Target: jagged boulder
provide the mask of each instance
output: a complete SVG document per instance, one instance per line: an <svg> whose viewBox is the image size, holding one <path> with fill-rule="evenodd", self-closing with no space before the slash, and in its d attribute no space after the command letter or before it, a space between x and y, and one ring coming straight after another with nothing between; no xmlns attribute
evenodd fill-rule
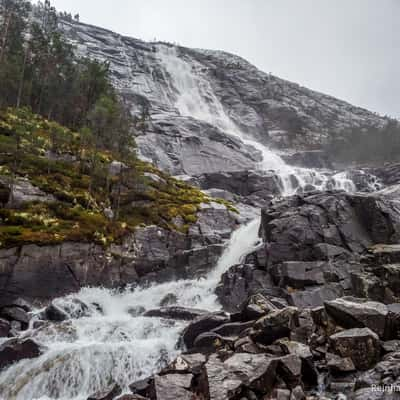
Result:
<svg viewBox="0 0 400 400"><path fill-rule="evenodd" d="M209 332L217 327L230 322L230 318L224 313L218 312L216 313L206 314L198 317L193 320L185 329L182 334L182 339L187 348L191 349L194 345L195 340L200 334L204 333Z"/></svg>
<svg viewBox="0 0 400 400"><path fill-rule="evenodd" d="M232 356L225 361L221 361L216 355L211 355L205 366L206 370L209 387L210 399L221 400L234 399L241 394L244 389L250 389L262 394L268 394L273 388L278 361L263 354L250 354L240 353Z"/></svg>
<svg viewBox="0 0 400 400"><path fill-rule="evenodd" d="M109 388L102 391L94 394L87 398L87 400L115 400L122 392L122 390L119 385L114 384L109 387Z"/></svg>
<svg viewBox="0 0 400 400"><path fill-rule="evenodd" d="M350 194L338 192L303 195L285 199L262 211L262 225L261 230L264 240L267 244L268 262L270 266L288 261L318 261L320 254L317 246L324 243L358 254L368 249L375 244L381 243L396 244L400 239L400 210L394 201L374 195Z"/></svg>
<svg viewBox="0 0 400 400"><path fill-rule="evenodd" d="M370 329L377 334L380 338L384 337L386 328L388 313L389 312L387 306L381 303L350 297L345 297L334 300L325 302L325 308L330 316L341 326L345 328L361 328L365 327Z"/></svg>
<svg viewBox="0 0 400 400"><path fill-rule="evenodd" d="M30 339L23 340L23 339L14 338L5 342L0 345L0 370L9 366L10 365L23 359L29 359L39 357L42 353L43 349L34 341Z"/></svg>
<svg viewBox="0 0 400 400"><path fill-rule="evenodd" d="M226 311L231 312L237 312L241 310L243 304L249 297L258 293L267 294L274 296L281 294L281 291L273 283L270 276L267 272L257 268L253 265L248 264L232 266L227 272L222 275L221 280L216 289L217 296Z"/></svg>
<svg viewBox="0 0 400 400"><path fill-rule="evenodd" d="M376 334L368 328L356 328L354 329L346 330L330 336L329 341L330 347L334 353L344 358L350 358L354 364L355 367L360 370L366 370L374 366L379 361L380 355L380 344L378 335Z"/></svg>
<svg viewBox="0 0 400 400"><path fill-rule="evenodd" d="M146 311L142 316L149 317L155 317L160 318L180 320L191 321L198 317L203 315L208 312L205 310L194 309L174 306L175 307L163 307L158 309L150 310Z"/></svg>
<svg viewBox="0 0 400 400"><path fill-rule="evenodd" d="M270 313L258 320L254 325L250 335L253 340L264 345L269 345L281 338L290 337L291 331L299 325L299 312L297 308L292 307L288 307L281 310L278 310Z"/></svg>
<svg viewBox="0 0 400 400"><path fill-rule="evenodd" d="M9 336L11 328L10 322L6 320L2 319L0 319L0 338L7 337Z"/></svg>

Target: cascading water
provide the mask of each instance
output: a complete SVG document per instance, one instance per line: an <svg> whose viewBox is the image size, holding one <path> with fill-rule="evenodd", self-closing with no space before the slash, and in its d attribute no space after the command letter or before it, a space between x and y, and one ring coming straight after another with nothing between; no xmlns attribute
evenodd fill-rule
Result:
<svg viewBox="0 0 400 400"><path fill-rule="evenodd" d="M347 177L346 173L341 173L330 176L314 169L294 168L290 166L277 154L262 144L243 133L227 114L222 104L216 95L209 80L204 75L203 71L204 67L191 58L189 63L183 57L178 55L177 48L164 45L158 47L160 61L168 75L164 75L167 82L172 81L173 90L169 82L170 93L170 101L178 111L180 115L194 118L206 122L235 137L245 144L254 148L261 154L262 160L257 167L261 171L274 171L281 181L282 195L292 195L299 189L305 188L309 185L318 190L335 189L351 191L355 189L353 182Z"/></svg>
<svg viewBox="0 0 400 400"><path fill-rule="evenodd" d="M85 400L90 395L116 382L127 391L130 383L154 373L180 352L176 346L180 333L185 326L184 322L143 317L143 311L159 307L166 295L172 294L176 299L176 305L214 311L220 308L214 291L222 274L231 266L240 262L241 258L258 245L258 229L260 222L258 218L234 232L229 244L214 270L205 277L194 280L183 280L120 292L97 288L89 288L56 301L57 305L70 313L71 318L63 323L44 326L24 332L23 337L31 337L47 348L41 357L31 360L23 360L0 374L0 400L58 399L67 400ZM355 187L344 173L330 176L319 171L288 166L279 155L242 133L229 117L214 92L211 85L194 62L189 63L179 56L175 48L159 45L158 53L166 80L170 81L166 95L180 114L208 122L261 152L262 160L258 166L261 171L274 171L281 179L283 195L289 195L309 185L322 190L327 188L351 190ZM73 307L79 307L80 301L87 305L83 317Z"/></svg>
<svg viewBox="0 0 400 400"><path fill-rule="evenodd" d="M53 399L72 400L86 400L89 395L105 388L115 382L127 390L129 384L154 373L168 361L178 354L177 343L180 333L185 326L183 322L139 316L145 311L159 307L164 297L169 294L175 294L177 305L214 311L220 308L214 291L222 274L231 266L240 262L242 256L256 247L258 243L258 229L260 221L258 218L234 232L229 245L220 259L216 267L207 277L194 280L182 280L158 285L119 292L98 288L87 288L76 294L57 300L56 304L61 308L70 312L71 319L58 325L44 326L40 329L27 331L23 337L31 337L49 349L38 359L21 361L1 374L0 379L0 399L5 400ZM73 306L76 300L89 306L85 316L78 318Z"/></svg>

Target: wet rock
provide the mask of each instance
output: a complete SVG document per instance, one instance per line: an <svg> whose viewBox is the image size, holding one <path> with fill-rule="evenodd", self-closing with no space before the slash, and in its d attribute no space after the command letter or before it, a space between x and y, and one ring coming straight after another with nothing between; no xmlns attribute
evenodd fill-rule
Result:
<svg viewBox="0 0 400 400"><path fill-rule="evenodd" d="M373 246L369 249L369 253L373 256L373 260L377 261L381 264L393 264L400 263L400 244L378 244Z"/></svg>
<svg viewBox="0 0 400 400"><path fill-rule="evenodd" d="M2 319L0 319L0 338L7 337L9 336L11 328L10 322L6 320Z"/></svg>
<svg viewBox="0 0 400 400"><path fill-rule="evenodd" d="M190 390L193 377L193 374L169 374L167 375L159 376L155 376L153 384L151 390L151 398L159 400L175 400L179 399L186 400L193 400L193 394Z"/></svg>
<svg viewBox="0 0 400 400"><path fill-rule="evenodd" d="M297 386L301 383L302 365L302 361L296 354L290 354L279 358L279 361L277 369L277 373L284 381L289 388L293 388Z"/></svg>
<svg viewBox="0 0 400 400"><path fill-rule="evenodd" d="M270 396L266 397L265 396L265 400L290 400L291 391L286 389L275 389Z"/></svg>
<svg viewBox="0 0 400 400"><path fill-rule="evenodd" d="M207 376L209 384L210 398L218 400L234 399L245 388L256 391L261 394L267 394L272 391L278 361L261 354L252 354L240 353L234 355L223 362L215 355L211 356L206 365Z"/></svg>
<svg viewBox="0 0 400 400"><path fill-rule="evenodd" d="M348 250L358 255L375 244L381 243L396 244L400 239L400 213L394 201L371 194L367 195L333 192L312 194L285 199L263 210L261 231L268 248L268 265L272 266L286 261L317 261L321 251L316 252L316 245L324 243Z"/></svg>
<svg viewBox="0 0 400 400"><path fill-rule="evenodd" d="M334 353L344 358L350 358L353 362L355 367L359 370L366 370L374 366L379 361L380 353L380 347L379 338L376 333L375 333L368 328L364 328L360 329L356 328L337 333L329 337L329 341L330 347Z"/></svg>
<svg viewBox="0 0 400 400"><path fill-rule="evenodd" d="M272 312L263 317L256 322L250 335L256 342L268 345L281 338L290 337L291 331L297 327L299 322L298 319L299 313L297 308L288 307L284 309Z"/></svg>
<svg viewBox="0 0 400 400"><path fill-rule="evenodd" d="M249 336L246 336L235 341L234 345L234 349L236 353L243 353L258 354L263 352L263 348L262 350Z"/></svg>
<svg viewBox="0 0 400 400"><path fill-rule="evenodd" d="M69 315L64 311L53 303L52 303L45 309L44 314L44 318L50 321L55 322L61 322L66 320L69 319Z"/></svg>
<svg viewBox="0 0 400 400"><path fill-rule="evenodd" d="M370 329L383 339L386 327L386 321L388 314L388 308L384 304L351 297L345 297L336 300L325 302L325 308L329 315L341 326L345 328L359 328L366 327Z"/></svg>
<svg viewBox="0 0 400 400"><path fill-rule="evenodd" d="M279 286L283 287L288 286L295 289L303 289L307 286L321 285L325 283L324 275L324 271L326 268L326 262L310 262L292 261L290 262L285 262L271 269L270 272Z"/></svg>
<svg viewBox="0 0 400 400"><path fill-rule="evenodd" d="M257 268L254 265L239 265L231 267L227 272L222 275L221 280L216 290L218 298L225 310L232 313L240 311L243 303L251 296L258 293L269 294L273 296L280 294L280 290L274 285L268 273Z"/></svg>
<svg viewBox="0 0 400 400"><path fill-rule="evenodd" d="M16 321L22 324L22 326L25 330L28 327L30 319L31 319L30 315L23 309L15 306L11 307L5 307L0 310L0 316L10 321Z"/></svg>
<svg viewBox="0 0 400 400"><path fill-rule="evenodd" d="M181 320L188 321L192 321L198 317L207 314L207 311L205 310L194 309L182 307L161 307L163 308L152 310L146 311L142 316L149 317L155 317L169 319Z"/></svg>
<svg viewBox="0 0 400 400"><path fill-rule="evenodd" d="M58 308L59 308L67 314L69 318L77 319L79 318L86 317L90 315L90 311L88 306L84 302L77 298L74 298L69 301L63 302L61 303L63 304L55 303Z"/></svg>
<svg viewBox="0 0 400 400"><path fill-rule="evenodd" d="M390 399L398 399L398 391L390 391L390 388L394 388L400 384L400 353L396 353L392 353L387 355L372 369L363 373L362 375L358 377L355 383L355 391L357 398L361 398L361 394L369 394L368 390L371 390L376 393L389 395L394 394L394 397L387 397ZM385 386L387 390L383 392ZM386 399L386 397L377 397L382 398ZM364 399L369 398L371 397L365 397Z"/></svg>
<svg viewBox="0 0 400 400"><path fill-rule="evenodd" d="M28 302L25 300L21 298L15 298L17 299L13 299L9 304L6 304L7 307L16 307L21 309L25 311L26 312L31 312L32 310L32 305Z"/></svg>
<svg viewBox="0 0 400 400"><path fill-rule="evenodd" d="M382 343L382 347L384 351L384 352L388 353L395 352L400 352L400 340L390 340Z"/></svg>
<svg viewBox="0 0 400 400"><path fill-rule="evenodd" d="M227 339L216 333L212 332L208 332L198 335L196 338L193 346L196 351L206 354L209 354L214 352L225 345L227 341Z"/></svg>
<svg viewBox="0 0 400 400"><path fill-rule="evenodd" d="M323 151L319 150L310 150L308 151L303 151L297 152L287 155L283 157L286 162L291 165L307 168L323 168L332 169L332 162L330 158L330 155Z"/></svg>
<svg viewBox="0 0 400 400"><path fill-rule="evenodd" d="M114 400L122 393L122 389L117 385L111 385L109 388L103 391L97 393L90 396L87 400Z"/></svg>
<svg viewBox="0 0 400 400"><path fill-rule="evenodd" d="M177 303L178 299L176 295L172 293L168 293L160 302L160 307L166 307L175 305Z"/></svg>
<svg viewBox="0 0 400 400"><path fill-rule="evenodd" d="M239 336L245 331L252 327L255 321L250 321L248 322L235 322L224 324L212 330L213 332L225 337L235 337Z"/></svg>
<svg viewBox="0 0 400 400"><path fill-rule="evenodd" d="M290 400L305 400L306 398L305 394L304 393L303 389L301 386L297 386L297 387L293 389L291 393Z"/></svg>
<svg viewBox="0 0 400 400"><path fill-rule="evenodd" d="M326 356L327 365L330 370L334 372L340 372L338 373L344 372L346 373L355 371L356 369L353 362L351 358L347 357L345 358L335 355L336 354L327 353Z"/></svg>
<svg viewBox="0 0 400 400"><path fill-rule="evenodd" d="M301 308L309 307L312 308L317 307L323 305L325 301L335 299L343 295L343 290L341 284L328 284L323 286L317 287L310 287L305 290L299 291L300 290L294 291L290 290L287 296L289 304Z"/></svg>
<svg viewBox="0 0 400 400"><path fill-rule="evenodd" d="M203 333L208 332L224 324L229 322L229 318L226 314L218 312L220 313L213 313L200 316L194 319L185 329L182 334L183 341L187 348L192 348L194 344L196 337Z"/></svg>
<svg viewBox="0 0 400 400"><path fill-rule="evenodd" d="M278 195L280 192L280 185L278 177L272 173L263 175L253 171L235 171L231 172L217 172L205 174L197 177L199 184L202 189L220 189L245 197L256 197L265 199L272 195Z"/></svg>
<svg viewBox="0 0 400 400"><path fill-rule="evenodd" d="M272 301L261 293L259 293L249 297L245 303L243 304L242 309L240 315L241 320L256 320L269 313L270 312L275 311L280 308L284 308L285 304L281 305L284 307L279 307Z"/></svg>
<svg viewBox="0 0 400 400"><path fill-rule="evenodd" d="M200 353L193 353L191 354L184 354L179 356L166 368L163 371L164 374L169 373L186 373L199 374L202 368L206 362L206 356Z"/></svg>
<svg viewBox="0 0 400 400"><path fill-rule="evenodd" d="M7 367L12 364L17 362L23 359L28 359L40 357L42 350L38 344L32 340L28 339L24 340L15 338L16 339L11 339L5 342L0 345L0 370Z"/></svg>

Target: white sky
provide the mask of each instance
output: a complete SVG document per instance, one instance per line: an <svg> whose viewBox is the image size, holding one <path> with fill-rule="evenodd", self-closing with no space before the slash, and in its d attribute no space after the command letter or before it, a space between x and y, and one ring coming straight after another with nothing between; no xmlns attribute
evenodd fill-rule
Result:
<svg viewBox="0 0 400 400"><path fill-rule="evenodd" d="M126 35L147 40L164 40L178 43L185 46L226 50L244 57L261 69L319 91L327 93L380 113L400 117L400 0L111 0L52 0L57 9L81 14L81 21L107 28Z"/></svg>

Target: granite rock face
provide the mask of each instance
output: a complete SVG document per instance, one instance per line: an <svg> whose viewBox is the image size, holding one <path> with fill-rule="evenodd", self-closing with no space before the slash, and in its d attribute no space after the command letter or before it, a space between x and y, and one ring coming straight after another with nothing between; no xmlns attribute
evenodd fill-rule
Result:
<svg viewBox="0 0 400 400"><path fill-rule="evenodd" d="M59 245L40 246L32 245L0 250L0 305L19 297L28 299L47 300L74 292L85 286L123 287L128 284L146 282L163 281L200 276L214 267L224 248L225 242L236 225L235 218L225 207L218 204L211 203L199 212L198 223L194 224L188 234L171 231L155 226L140 228L131 236L125 238L124 243L106 249L96 244L66 242Z"/></svg>
<svg viewBox="0 0 400 400"><path fill-rule="evenodd" d="M174 174L196 175L202 173L252 170L260 159L260 152L253 147L244 145L238 136L244 136L268 145L287 149L292 147L308 150L321 147L333 135L342 135L346 128L368 124L381 125L385 122L384 118L329 96L318 93L261 71L240 57L220 51L197 50L160 43L148 43L135 39L122 36L100 28L75 22L64 22L64 28L67 38L76 46L79 54L109 61L114 85L131 105L133 114L149 113L143 132L136 138L141 155L151 160L159 167ZM321 162L325 158L310 154L303 157L296 155L292 157L295 165L310 166L310 160ZM191 98L196 103L197 107L191 107ZM184 87L184 82L189 82L189 87Z"/></svg>

